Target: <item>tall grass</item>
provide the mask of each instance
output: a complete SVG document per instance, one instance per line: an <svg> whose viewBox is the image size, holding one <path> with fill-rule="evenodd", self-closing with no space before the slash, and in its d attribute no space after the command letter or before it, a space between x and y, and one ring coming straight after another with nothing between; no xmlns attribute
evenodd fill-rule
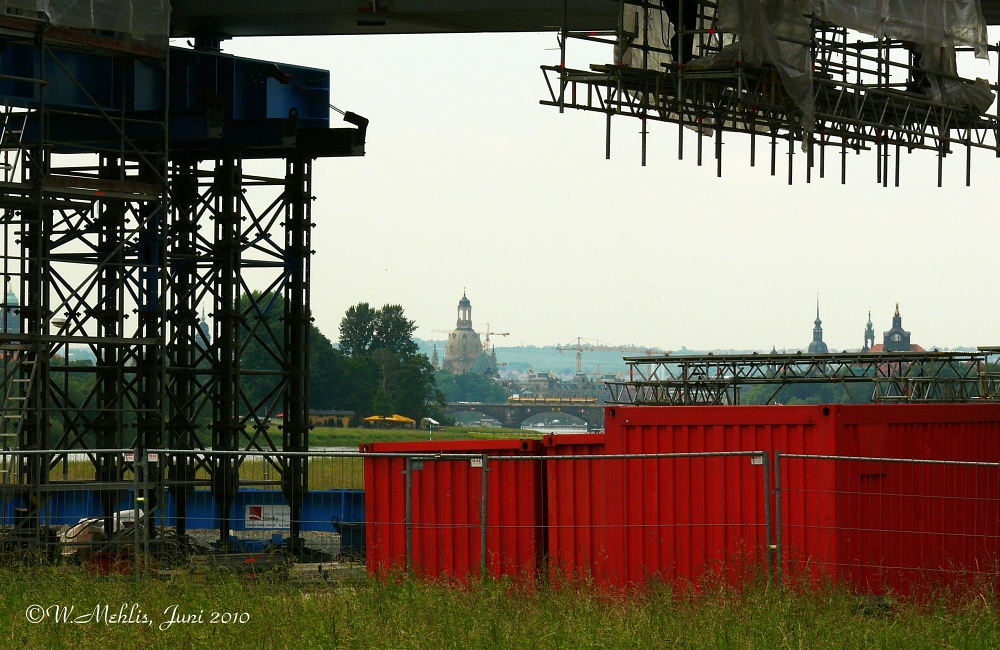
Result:
<svg viewBox="0 0 1000 650"><path fill-rule="evenodd" d="M249 581L219 575L202 584L186 577L140 582L132 578L92 576L64 567L0 570L0 638L3 647L158 648L221 647L290 648L749 648L989 648L1000 645L996 596L986 591L957 598L940 597L923 602L867 607L858 597L832 586L815 592L778 589L764 582L739 590L719 586L696 593L677 594L663 585L626 598L603 596L584 586L522 588L501 579L462 587L405 579L394 581L361 580L333 586L305 587L271 580ZM113 611L136 602L154 625L29 623L24 613L29 605L74 605L78 614L107 603ZM187 613L221 611L249 613L249 621L243 624L194 623L158 629L172 605Z"/></svg>

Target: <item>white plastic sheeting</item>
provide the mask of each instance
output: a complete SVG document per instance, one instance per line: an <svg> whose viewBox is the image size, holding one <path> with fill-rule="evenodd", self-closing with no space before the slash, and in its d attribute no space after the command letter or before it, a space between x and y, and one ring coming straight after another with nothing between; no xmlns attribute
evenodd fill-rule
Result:
<svg viewBox="0 0 1000 650"><path fill-rule="evenodd" d="M769 63L775 67L786 91L802 112L801 122L804 127L811 128L815 113L812 91L812 60L809 44L812 37L811 16L812 8L810 0L719 0L719 26L721 30L738 34L743 60L752 65Z"/></svg>
<svg viewBox="0 0 1000 650"><path fill-rule="evenodd" d="M956 76L955 46L968 46L981 58L987 57L987 31L979 0L718 0L718 27L720 31L738 36L738 44L702 61L692 61L691 70L707 67L732 59L740 59L752 65L770 64L776 69L786 93L802 112L801 125L806 131L811 131L815 113L812 83L813 63L810 48L813 17L875 37L909 42L920 55L921 67L928 72ZM967 83L930 74L924 92L935 101L973 107L983 112L992 104L993 96L986 81ZM625 29L635 35L634 45L666 49L674 28L669 22L665 11L652 11L644 22L645 12L641 7L626 5ZM623 47L621 43L616 54L625 65L658 69L670 55L650 54L645 58L639 49ZM683 0L656 0L662 5Z"/></svg>
<svg viewBox="0 0 1000 650"><path fill-rule="evenodd" d="M623 23L624 31L636 35L630 43L618 42L615 54L616 61L630 67L663 70L663 65L672 61L672 56L665 51L669 49L669 40L673 33L674 28L670 23L665 10L650 9L646 21L646 11L639 6L626 4L623 8ZM651 5L660 6L660 0L652 0ZM669 3L677 0L664 0ZM644 48L648 45L652 50Z"/></svg>
<svg viewBox="0 0 1000 650"><path fill-rule="evenodd" d="M973 48L978 57L987 58L987 29L979 0L815 0L815 14L821 19L857 31L878 37L912 42L921 45L936 47L967 46Z"/></svg>
<svg viewBox="0 0 1000 650"><path fill-rule="evenodd" d="M51 23L57 26L117 32L131 36L135 40L163 48L167 42L169 11L169 0L0 0L0 9L4 13L40 12L45 14Z"/></svg>

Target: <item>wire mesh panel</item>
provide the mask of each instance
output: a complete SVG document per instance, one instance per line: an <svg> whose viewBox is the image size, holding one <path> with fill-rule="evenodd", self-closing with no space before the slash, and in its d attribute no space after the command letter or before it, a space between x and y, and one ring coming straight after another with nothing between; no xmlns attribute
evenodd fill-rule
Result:
<svg viewBox="0 0 1000 650"><path fill-rule="evenodd" d="M834 456L781 455L776 459L780 494L778 538L782 555L782 568L787 575L812 581L829 579L841 581L861 591L915 593L947 586L961 586L984 581L995 584L1000 546L1000 464L974 462Z"/></svg>
<svg viewBox="0 0 1000 650"><path fill-rule="evenodd" d="M538 441L490 441L396 445L386 444L366 445L366 509L369 547L368 568L379 575L408 569L418 576L463 579L484 574L535 577L544 552L544 505L542 501L544 474L540 456L532 453Z"/></svg>
<svg viewBox="0 0 1000 650"><path fill-rule="evenodd" d="M737 585L767 573L771 510L767 501L768 468L764 455L756 452L725 453L592 455L556 454L547 461L547 478L549 551L558 572L587 577L615 587L627 588L641 585L651 580L663 580L682 586L717 580Z"/></svg>
<svg viewBox="0 0 1000 650"><path fill-rule="evenodd" d="M325 562L362 558L365 552L363 460L357 452L268 453L152 450L143 455L132 450L84 450L72 452L0 451L0 466L5 470L0 485L0 550L8 560L60 560L98 564L98 570L132 571L152 565L161 568L185 565L191 556L229 554L275 554L299 560ZM282 487L283 468L296 461L309 467L309 484L296 520ZM239 477L225 503L231 503L226 517L221 516L212 478L214 470L223 462L235 466ZM23 467L33 464L48 468L47 483L30 480ZM120 469L111 481L98 472L95 458ZM179 477L161 482L154 479L160 472ZM190 468L188 472L177 471L178 465Z"/></svg>

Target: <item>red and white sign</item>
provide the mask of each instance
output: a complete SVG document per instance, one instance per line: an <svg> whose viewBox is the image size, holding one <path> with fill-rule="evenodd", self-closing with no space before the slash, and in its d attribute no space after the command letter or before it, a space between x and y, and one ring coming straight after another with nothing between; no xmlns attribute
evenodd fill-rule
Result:
<svg viewBox="0 0 1000 650"><path fill-rule="evenodd" d="M247 505L245 512L245 526L248 530L252 528L259 529L288 529L290 518L290 507L286 505Z"/></svg>

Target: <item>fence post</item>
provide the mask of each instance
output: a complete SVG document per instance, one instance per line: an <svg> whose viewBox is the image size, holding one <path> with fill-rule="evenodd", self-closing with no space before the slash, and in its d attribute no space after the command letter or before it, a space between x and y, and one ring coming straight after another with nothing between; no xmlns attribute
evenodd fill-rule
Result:
<svg viewBox="0 0 1000 650"><path fill-rule="evenodd" d="M149 471L149 451L143 448L143 456L142 460L144 487L143 490L143 515L141 518L142 527L143 569L143 577L148 578L149 562L149 531L150 513L149 508L151 485ZM135 521L139 521L138 512L136 512L137 517Z"/></svg>
<svg viewBox="0 0 1000 650"><path fill-rule="evenodd" d="M775 524L776 532L775 537L777 569L777 577L779 585L783 582L782 570L783 566L782 514L781 499L781 475L780 450L775 450L775 460L774 464L775 478Z"/></svg>
<svg viewBox="0 0 1000 650"><path fill-rule="evenodd" d="M406 568L408 573L412 573L413 569L412 540L412 457L407 457L405 464L405 526Z"/></svg>
<svg viewBox="0 0 1000 650"><path fill-rule="evenodd" d="M137 577L141 574L140 555L140 540L137 532L139 523L140 485L139 480L141 464L139 460L140 449L136 448L132 448L133 487L133 516L132 531L133 537L135 570ZM117 520L113 525L112 531L116 525L119 531L122 527L122 515L117 512L113 514L113 520Z"/></svg>
<svg viewBox="0 0 1000 650"><path fill-rule="evenodd" d="M772 554L775 548L772 544L773 536L772 516L771 507L771 489L769 455L767 452L761 452L761 463L764 476L764 485L765 535L765 547L768 576L769 580L773 577Z"/></svg>
<svg viewBox="0 0 1000 650"><path fill-rule="evenodd" d="M490 470L488 466L488 454L482 453L482 468L481 509L481 537L480 550L481 554L480 567L480 579L486 578L487 573L487 527L488 505L488 474Z"/></svg>

